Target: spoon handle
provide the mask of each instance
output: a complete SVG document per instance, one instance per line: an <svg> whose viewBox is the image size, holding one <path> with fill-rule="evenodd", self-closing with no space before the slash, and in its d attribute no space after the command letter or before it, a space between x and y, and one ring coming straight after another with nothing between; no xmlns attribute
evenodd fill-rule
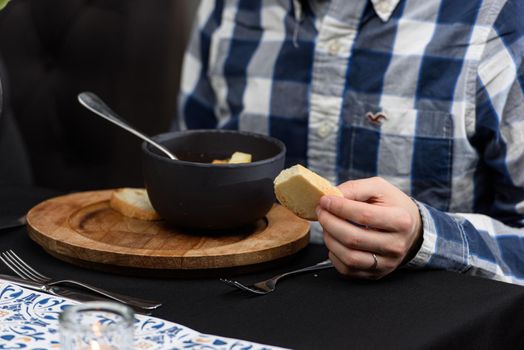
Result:
<svg viewBox="0 0 524 350"><path fill-rule="evenodd" d="M157 143L142 133L132 127L120 117L109 107L95 94L91 92L83 92L78 95L78 99L81 104L92 112L109 121L117 125L147 142L153 145L161 151L171 159L177 159L172 153L163 146Z"/></svg>

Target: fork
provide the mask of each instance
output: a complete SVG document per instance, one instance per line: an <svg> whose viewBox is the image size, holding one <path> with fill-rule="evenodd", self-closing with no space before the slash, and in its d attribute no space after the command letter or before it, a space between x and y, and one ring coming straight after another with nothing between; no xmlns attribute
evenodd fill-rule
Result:
<svg viewBox="0 0 524 350"><path fill-rule="evenodd" d="M75 286L103 296L124 304L126 304L146 310L152 310L161 306L163 304L157 302L133 297L127 296L112 292L81 282L67 279L54 281L49 277L38 272L23 260L15 253L11 250L0 253L0 260L17 275L24 279L39 283L48 286L61 286L59 285Z"/></svg>
<svg viewBox="0 0 524 350"><path fill-rule="evenodd" d="M264 295L269 293L275 290L277 282L281 279L285 277L305 272L325 269L334 267L332 263L329 259L311 266L287 272L280 274L266 280L255 283L252 285L245 285L237 281L228 279L222 278L220 280L230 286L238 288L245 291L260 295Z"/></svg>

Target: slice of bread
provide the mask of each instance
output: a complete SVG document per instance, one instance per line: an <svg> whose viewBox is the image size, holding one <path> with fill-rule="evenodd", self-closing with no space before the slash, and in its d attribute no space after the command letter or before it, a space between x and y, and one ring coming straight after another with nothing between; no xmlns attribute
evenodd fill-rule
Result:
<svg viewBox="0 0 524 350"><path fill-rule="evenodd" d="M252 162L252 155L249 153L238 152L234 152L230 158L226 159L214 159L211 164L231 164L248 163Z"/></svg>
<svg viewBox="0 0 524 350"><path fill-rule="evenodd" d="M151 204L147 192L144 188L120 188L113 191L110 201L110 207L124 215L129 217L147 221L160 220L161 218Z"/></svg>
<svg viewBox="0 0 524 350"><path fill-rule="evenodd" d="M238 152L234 152L232 156L229 161L229 164L250 163L252 160L252 155L248 153Z"/></svg>
<svg viewBox="0 0 524 350"><path fill-rule="evenodd" d="M296 165L282 171L275 179L274 184L275 193L278 200L281 204L289 209L298 216L308 220L314 221L318 220L315 209L319 204L320 198L324 195L331 195L343 197L342 193L338 188L334 186L326 179L306 168L300 165Z"/></svg>

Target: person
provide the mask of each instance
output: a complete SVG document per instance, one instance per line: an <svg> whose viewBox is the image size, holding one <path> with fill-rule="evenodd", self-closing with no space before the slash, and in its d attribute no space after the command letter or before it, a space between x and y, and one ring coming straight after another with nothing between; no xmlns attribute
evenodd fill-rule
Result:
<svg viewBox="0 0 524 350"><path fill-rule="evenodd" d="M384 277L400 267L444 269L524 285L524 10L524 2L507 0L426 0L277 0L223 1L203 0L199 8L194 31L184 59L177 126L181 128L223 128L247 130L271 135L284 141L287 147L287 165L302 164L338 185L346 198L323 196L318 209L319 223L312 226L312 241L325 243L336 269L345 276L373 279Z"/></svg>

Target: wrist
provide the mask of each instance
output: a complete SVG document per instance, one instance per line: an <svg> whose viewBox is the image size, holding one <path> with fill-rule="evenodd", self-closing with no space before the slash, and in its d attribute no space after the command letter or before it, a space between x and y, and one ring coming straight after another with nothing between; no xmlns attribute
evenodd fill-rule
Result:
<svg viewBox="0 0 524 350"><path fill-rule="evenodd" d="M415 215L415 220L414 218L415 224L412 233L413 240L411 245L404 259L401 264L402 265L408 262L414 258L420 249L422 245L423 241L423 232L422 215L419 207L416 201L412 199L413 203L416 208Z"/></svg>

